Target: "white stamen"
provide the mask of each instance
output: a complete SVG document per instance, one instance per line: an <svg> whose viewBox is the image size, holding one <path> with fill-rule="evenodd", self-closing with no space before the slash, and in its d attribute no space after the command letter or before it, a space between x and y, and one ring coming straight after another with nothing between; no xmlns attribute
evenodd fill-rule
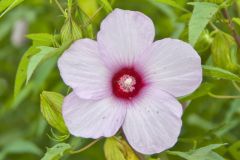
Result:
<svg viewBox="0 0 240 160"><path fill-rule="evenodd" d="M121 89L125 92L131 92L135 89L134 85L136 84L136 81L134 77L126 74L127 75L123 75L118 82L119 85Z"/></svg>
<svg viewBox="0 0 240 160"><path fill-rule="evenodd" d="M130 78L128 78L123 82L127 85L131 85L133 81L133 79L129 77Z"/></svg>

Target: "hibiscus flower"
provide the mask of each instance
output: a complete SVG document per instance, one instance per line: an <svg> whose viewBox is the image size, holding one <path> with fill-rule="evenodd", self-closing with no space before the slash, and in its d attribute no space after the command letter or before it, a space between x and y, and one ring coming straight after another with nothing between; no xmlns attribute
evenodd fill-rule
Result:
<svg viewBox="0 0 240 160"><path fill-rule="evenodd" d="M72 93L65 97L62 110L63 117L70 133L75 136L89 138L110 137L116 134L121 127L129 143L135 150L144 154L152 154L161 152L173 146L176 142L181 130L182 122L181 118L183 110L181 104L177 101L176 97L187 95L192 92L200 85L202 78L201 60L198 54L189 44L179 40L168 38L160 40L154 42L155 31L153 23L150 18L139 12L116 9L102 21L100 29L97 35L97 40L85 39L76 40L70 47L59 59L58 64L61 76L64 82L73 89Z"/></svg>

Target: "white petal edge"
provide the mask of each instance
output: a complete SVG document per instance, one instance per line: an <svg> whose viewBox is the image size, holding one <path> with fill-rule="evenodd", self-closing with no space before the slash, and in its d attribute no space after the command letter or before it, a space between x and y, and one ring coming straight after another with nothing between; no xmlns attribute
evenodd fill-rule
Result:
<svg viewBox="0 0 240 160"><path fill-rule="evenodd" d="M82 39L76 41L71 45L69 49L65 51L58 61L58 67L60 71L60 74L64 82L71 87L72 87L75 92L80 98L89 99L100 99L107 96L111 94L110 75L109 70L105 67L103 62L100 57L97 42L89 39Z"/></svg>
<svg viewBox="0 0 240 160"><path fill-rule="evenodd" d="M181 130L182 122L181 118L182 114L182 107L180 103L173 97L167 93L163 91L159 90L155 88L151 88L138 98L132 105L128 107L126 116L125 120L123 124L123 130L128 141L131 146L137 151L141 153L150 155L152 154L159 153L171 147L176 143Z"/></svg>
<svg viewBox="0 0 240 160"><path fill-rule="evenodd" d="M150 47L144 55L140 57L140 59L138 62L142 67L145 73L145 79L150 83L155 84L157 88L161 89L177 97L186 95L193 92L201 84L202 78L201 58L191 45L180 40L168 38L163 39L153 43L152 47Z"/></svg>
<svg viewBox="0 0 240 160"><path fill-rule="evenodd" d="M65 97L63 105L62 112L65 123L71 134L78 137L91 138L96 139L102 137L110 137L116 134L123 122L126 114L126 107L114 100L114 98L110 97L101 100L97 100L93 101L91 100L81 99L73 92L66 97Z"/></svg>
<svg viewBox="0 0 240 160"><path fill-rule="evenodd" d="M124 65L126 66L131 65L135 60L135 58L139 56L146 48L152 44L154 39L155 33L154 25L151 19L140 12L126 10L116 9L111 13L102 21L100 29L97 36L97 41L99 45L99 48L108 66L112 68L117 65L118 66Z"/></svg>

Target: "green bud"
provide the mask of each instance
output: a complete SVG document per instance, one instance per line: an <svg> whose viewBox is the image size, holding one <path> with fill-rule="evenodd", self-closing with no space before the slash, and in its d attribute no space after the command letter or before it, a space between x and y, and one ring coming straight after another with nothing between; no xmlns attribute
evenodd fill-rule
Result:
<svg viewBox="0 0 240 160"><path fill-rule="evenodd" d="M127 142L120 137L110 137L112 138L107 138L104 145L104 152L107 160L138 160L137 156L136 155L129 145L128 146Z"/></svg>
<svg viewBox="0 0 240 160"><path fill-rule="evenodd" d="M71 146L69 144L65 143L59 143L54 146L50 148L47 148L47 152L45 153L44 157L41 158L41 160L60 160L60 157L61 159L64 155L65 154L69 152L70 150L71 152Z"/></svg>
<svg viewBox="0 0 240 160"><path fill-rule="evenodd" d="M68 18L67 18L61 30L61 36L62 42L72 41L82 38L82 32L80 26L78 26L76 22L70 17Z"/></svg>
<svg viewBox="0 0 240 160"><path fill-rule="evenodd" d="M62 107L63 99L64 97L60 94L55 92L51 92L43 91L41 95L40 94L41 104L41 111L44 117L51 126L56 129L60 132L66 134L68 134L68 131L65 125L62 115Z"/></svg>
<svg viewBox="0 0 240 160"><path fill-rule="evenodd" d="M72 21L72 36L73 40L76 40L82 38L82 32L80 28L75 21Z"/></svg>
<svg viewBox="0 0 240 160"><path fill-rule="evenodd" d="M197 51L201 53L202 52L206 51L210 46L213 40L213 39L207 30L204 30L200 37L195 45L195 47L194 47Z"/></svg>
<svg viewBox="0 0 240 160"><path fill-rule="evenodd" d="M236 44L233 37L223 32L219 31L220 32L217 32L214 38L211 48L213 62L215 66L235 72L238 68L237 64L235 64L234 59L236 59L234 52L236 52L235 47L236 49Z"/></svg>

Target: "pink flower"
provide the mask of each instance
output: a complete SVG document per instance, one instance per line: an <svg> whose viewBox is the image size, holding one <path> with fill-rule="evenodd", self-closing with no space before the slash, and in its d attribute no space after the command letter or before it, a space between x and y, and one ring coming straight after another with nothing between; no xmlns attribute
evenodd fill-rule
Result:
<svg viewBox="0 0 240 160"><path fill-rule="evenodd" d="M151 20L146 16L139 12L116 9L106 17L101 24L101 28L97 36L97 41L86 39L82 39L74 42L68 50L59 58L58 65L61 76L66 84L73 88L73 92L68 95L64 100L63 109L63 116L67 127L72 135L88 138L111 137L122 127L124 133L130 145L137 151L146 154L152 154L161 152L171 147L175 144L180 133L182 123L181 119L182 113L182 107L175 97L183 96L192 92L200 85L202 79L201 60L199 56L193 48L188 44L182 41L168 38L153 42L155 33L154 26Z"/></svg>

